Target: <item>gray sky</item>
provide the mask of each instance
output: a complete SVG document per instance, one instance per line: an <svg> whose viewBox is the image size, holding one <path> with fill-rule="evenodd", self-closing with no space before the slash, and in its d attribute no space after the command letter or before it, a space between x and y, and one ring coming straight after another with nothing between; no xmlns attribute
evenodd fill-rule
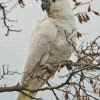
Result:
<svg viewBox="0 0 100 100"><path fill-rule="evenodd" d="M8 17L9 19L18 20L18 22L12 23L11 24L11 25L15 25L11 28L22 30L22 32L18 33L10 33L8 37L5 36L6 30L6 28L0 23L0 60L0 66L2 66L4 64L9 64L10 71L11 70L17 70L18 72L22 72L24 68L25 63L27 55L29 42L30 41L30 37L35 27L39 22L39 20L43 19L46 15L44 14L46 13L41 10L40 2L35 2L35 0L24 0L26 5L25 8L21 8L20 6L17 6L12 12L8 14ZM89 13L91 21L87 22L89 23L82 24L82 25L77 22L77 27L80 32L84 33L88 33L87 35L83 35L82 39L78 40L78 44L82 41L90 41L95 39L100 33L100 17L96 16L92 13ZM7 83L8 86L15 85L19 80L20 82L21 75L15 75L13 76L6 76L4 80L0 80L0 85ZM17 94L16 92L12 93L1 93L0 96L0 100L16 100ZM44 100L55 100L55 98L51 92L50 93L44 92L45 93L40 93L37 95L44 98ZM100 11L100 0L94 0L94 2L92 2L92 9L97 10L99 13ZM53 80L53 82L58 84L64 80L62 80L59 81L56 75ZM88 5L81 7L81 11L79 8L76 12L81 12L82 10L84 11L87 9ZM15 0L14 0L10 3L9 4L9 8L15 4ZM65 73L63 68L59 74L58 75ZM58 96L59 94L61 98L61 94L59 91ZM1 3L4 0L0 0ZM59 82L59 83L56 82L60 81ZM88 0L83 0L86 1ZM9 23L10 25L10 22Z"/></svg>

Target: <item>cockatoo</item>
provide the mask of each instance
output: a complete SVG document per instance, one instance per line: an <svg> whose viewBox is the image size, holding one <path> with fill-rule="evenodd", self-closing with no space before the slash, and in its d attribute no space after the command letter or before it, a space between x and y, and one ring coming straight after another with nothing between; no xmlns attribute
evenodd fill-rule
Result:
<svg viewBox="0 0 100 100"><path fill-rule="evenodd" d="M63 62L67 60L69 60L68 59L74 50L72 45L68 42L69 41L75 45L75 34L77 33L75 20L73 15L72 10L69 4L68 0L41 0L42 2L41 6L43 11L46 10L47 15L48 17L40 22L38 26L36 28L32 35L30 43L28 56L26 64L22 78L21 84L26 86L29 89L38 89L42 87L50 77L54 74L57 69L52 65L55 64ZM27 96L23 95L24 94L19 93L17 100L33 100ZM36 96L36 93L33 93L33 94L27 91L22 91L24 92L28 95L34 97ZM43 74L43 72L45 68L47 68L47 72ZM44 79L42 79L38 77L42 77ZM67 42L66 37L68 40ZM65 34L66 31L66 36ZM46 81L44 81L45 79Z"/></svg>

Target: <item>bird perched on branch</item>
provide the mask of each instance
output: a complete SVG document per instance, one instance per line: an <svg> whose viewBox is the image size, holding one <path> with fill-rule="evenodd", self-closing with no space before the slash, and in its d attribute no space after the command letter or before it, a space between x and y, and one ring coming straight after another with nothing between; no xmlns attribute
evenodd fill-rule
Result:
<svg viewBox="0 0 100 100"><path fill-rule="evenodd" d="M76 26L74 16L72 12L72 10L69 4L68 0L41 0L42 4L41 6L44 12L45 9L48 16L49 17L41 21L39 25L36 28L32 35L30 44L28 56L26 64L22 78L21 84L26 86L29 89L38 89L42 87L55 72L58 69L52 65L58 63L60 63L65 61L68 60L68 59L74 50L72 44L75 46L75 42ZM28 91L23 91L26 95L24 95L20 93L17 100L33 100L29 97L31 97L35 98L36 94L37 93L31 93ZM26 96L27 94L29 96ZM72 43L69 43L70 42Z"/></svg>

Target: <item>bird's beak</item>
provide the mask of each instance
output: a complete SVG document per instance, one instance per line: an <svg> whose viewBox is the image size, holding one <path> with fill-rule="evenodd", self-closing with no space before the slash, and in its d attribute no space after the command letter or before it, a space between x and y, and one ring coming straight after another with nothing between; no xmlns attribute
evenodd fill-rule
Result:
<svg viewBox="0 0 100 100"><path fill-rule="evenodd" d="M43 11L46 10L50 10L50 6L51 4L49 2L43 1L41 5Z"/></svg>

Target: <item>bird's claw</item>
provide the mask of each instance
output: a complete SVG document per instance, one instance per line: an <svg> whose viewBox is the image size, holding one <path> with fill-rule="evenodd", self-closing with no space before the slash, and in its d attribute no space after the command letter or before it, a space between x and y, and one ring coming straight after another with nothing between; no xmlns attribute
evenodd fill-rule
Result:
<svg viewBox="0 0 100 100"><path fill-rule="evenodd" d="M42 68L42 70L46 69L48 73L52 74L52 73L56 72L55 71L52 65L48 64L45 64Z"/></svg>

